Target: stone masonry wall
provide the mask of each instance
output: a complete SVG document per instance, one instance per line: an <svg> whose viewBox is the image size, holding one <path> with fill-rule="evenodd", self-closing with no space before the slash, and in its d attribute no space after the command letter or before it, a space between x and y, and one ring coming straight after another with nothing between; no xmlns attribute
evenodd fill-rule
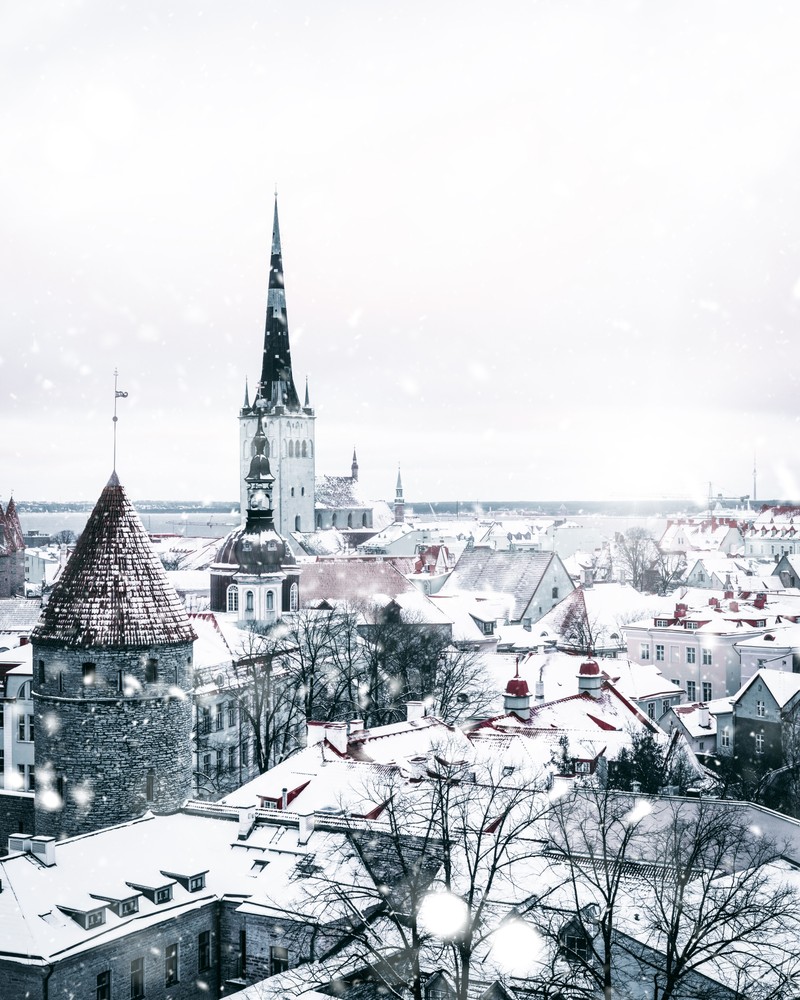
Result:
<svg viewBox="0 0 800 1000"><path fill-rule="evenodd" d="M175 812L191 794L192 754L191 732L192 722L191 700L187 690L192 647L187 644L136 651L64 650L33 644L33 694L36 717L35 752L37 783L36 806L36 833L64 837L87 832L138 817L148 809L158 813ZM148 683L144 666L149 656L158 660L158 680ZM82 664L89 662L95 664L95 684L84 685ZM149 774L152 782L152 798L147 797ZM121 671L122 691L116 690Z"/></svg>

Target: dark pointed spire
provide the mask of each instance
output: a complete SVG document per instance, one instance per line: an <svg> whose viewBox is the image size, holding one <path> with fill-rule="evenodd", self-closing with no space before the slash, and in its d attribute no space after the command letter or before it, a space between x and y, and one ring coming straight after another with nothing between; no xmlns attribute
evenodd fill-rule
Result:
<svg viewBox="0 0 800 1000"><path fill-rule="evenodd" d="M305 384L305 390L304 407L309 409L310 404L309 399L309 395L308 378L306 375Z"/></svg>
<svg viewBox="0 0 800 1000"><path fill-rule="evenodd" d="M358 475L359 469L355 446L354 446L352 462L351 467L351 476L354 482L358 480Z"/></svg>
<svg viewBox="0 0 800 1000"><path fill-rule="evenodd" d="M395 523L403 523L405 519L403 489L400 468L398 464L398 470L394 508L394 517Z"/></svg>
<svg viewBox="0 0 800 1000"><path fill-rule="evenodd" d="M250 409L249 396L249 384L247 378L246 379L245 394L244 398L243 409Z"/></svg>
<svg viewBox="0 0 800 1000"><path fill-rule="evenodd" d="M300 409L299 399L293 380L287 318L282 259L276 194L274 212L273 230L263 360L259 394L266 402L268 406L283 405L289 409Z"/></svg>

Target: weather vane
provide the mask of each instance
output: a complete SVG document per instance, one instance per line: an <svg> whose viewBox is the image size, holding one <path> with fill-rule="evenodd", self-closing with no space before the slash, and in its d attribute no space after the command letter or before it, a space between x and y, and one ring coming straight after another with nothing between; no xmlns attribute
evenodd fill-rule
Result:
<svg viewBox="0 0 800 1000"><path fill-rule="evenodd" d="M121 398L127 398L129 392L118 389L118 371L116 367L114 370L114 402L113 425L113 471L116 471L116 456L117 424L118 420L117 413L117 400Z"/></svg>

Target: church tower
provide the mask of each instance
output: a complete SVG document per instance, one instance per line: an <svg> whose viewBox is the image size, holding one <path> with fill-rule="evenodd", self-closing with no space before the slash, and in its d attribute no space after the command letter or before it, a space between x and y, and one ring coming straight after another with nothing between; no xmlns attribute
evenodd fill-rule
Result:
<svg viewBox="0 0 800 1000"><path fill-rule="evenodd" d="M394 506L394 523L404 523L405 519L405 505L402 482L400 469L398 468Z"/></svg>
<svg viewBox="0 0 800 1000"><path fill-rule="evenodd" d="M309 405L307 385L303 405L299 399L292 370L277 203L277 195L275 203L265 331L261 374L251 404L247 390L240 416L240 491L242 519L246 518L248 507L248 489L247 478L254 453L254 440L260 418L266 437L266 456L270 461L275 478L272 495L275 526L279 535L287 537L292 531L314 531L315 471L314 409Z"/></svg>
<svg viewBox="0 0 800 1000"><path fill-rule="evenodd" d="M33 695L35 709L36 833L59 838L89 832L141 816L147 809L160 814L177 811L191 794L192 760L192 647L195 636L185 610L151 546L145 530L114 471L102 493L32 635Z"/></svg>

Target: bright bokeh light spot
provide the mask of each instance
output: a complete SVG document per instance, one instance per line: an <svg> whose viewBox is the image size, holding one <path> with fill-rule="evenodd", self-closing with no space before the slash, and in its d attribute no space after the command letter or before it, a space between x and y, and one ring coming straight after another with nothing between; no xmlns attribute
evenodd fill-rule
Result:
<svg viewBox="0 0 800 1000"><path fill-rule="evenodd" d="M625 822L631 826L639 822L652 812L652 806L650 802L646 800L639 800L625 818Z"/></svg>
<svg viewBox="0 0 800 1000"><path fill-rule="evenodd" d="M492 936L492 956L497 965L507 974L520 977L531 976L541 964L543 953L543 942L539 934L532 926L517 918L513 918L504 922Z"/></svg>
<svg viewBox="0 0 800 1000"><path fill-rule="evenodd" d="M63 809L63 801L54 789L45 789L38 793L36 799L36 803L39 808L45 811L55 812Z"/></svg>
<svg viewBox="0 0 800 1000"><path fill-rule="evenodd" d="M454 940L465 929L468 918L468 908L464 900L452 893L445 891L431 893L425 896L420 907L418 917L420 926L429 933L439 938L447 940Z"/></svg>

